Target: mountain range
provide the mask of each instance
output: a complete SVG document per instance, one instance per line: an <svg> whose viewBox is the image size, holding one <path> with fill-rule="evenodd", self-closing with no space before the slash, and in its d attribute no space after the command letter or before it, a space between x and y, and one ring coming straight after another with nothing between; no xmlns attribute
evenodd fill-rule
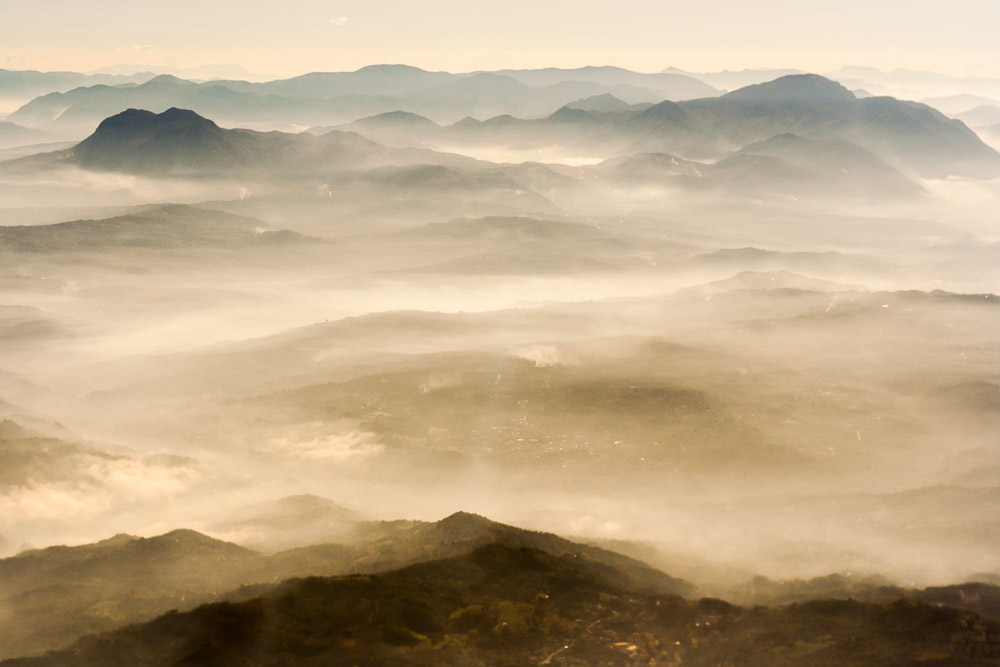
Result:
<svg viewBox="0 0 1000 667"><path fill-rule="evenodd" d="M787 132L745 146L715 163L695 162L671 154L641 153L564 173L539 165L501 166L425 149L387 147L349 131L330 130L320 135L225 129L189 110L170 109L160 114L139 110L127 110L102 122L95 133L73 148L8 162L8 168L30 168L75 164L89 170L114 171L152 176L182 176L207 175L216 178L254 178L297 182L301 178L342 179L350 173L373 185L439 194L453 189L468 192L499 190L526 193L572 191L591 182L635 186L648 185L702 190L708 188L732 194L747 192L808 196L830 195L880 198L913 196L922 192L921 186L871 151L841 138L811 139ZM390 125L404 132L424 126L418 117L397 114L372 119L368 127ZM622 112L637 122L647 113ZM586 124L593 119L591 112L572 110L588 117L579 122ZM997 155L980 143L982 156ZM990 159L975 164L988 169ZM564 126L565 119L549 121Z"/></svg>
<svg viewBox="0 0 1000 667"><path fill-rule="evenodd" d="M1000 171L1000 154L987 146L966 126L925 105L879 97L859 99L841 85L815 75L791 75L766 83L749 86L721 96L681 102L665 101L642 110L596 112L566 107L541 120L494 119L480 122L472 120L453 126L454 137L468 143L558 142L571 147L581 154L594 154L652 152L665 153L691 160L716 160L748 146L784 134L793 134L815 141L839 141L853 143L898 168L937 178L951 173L985 177Z"/></svg>
<svg viewBox="0 0 1000 667"><path fill-rule="evenodd" d="M450 146L475 155L475 145L511 146L538 142L561 145L564 150L593 155L661 155L691 163L686 169L642 167L646 174L664 173L662 180L684 187L788 191L796 196L818 191L861 196L908 196L922 189L907 176L940 177L951 175L982 177L1000 173L1000 155L962 124L924 105L887 98L858 98L838 84L814 75L791 75L763 84L757 84L714 98L633 106L607 95L564 106L545 118L527 120L503 115L479 122L470 118L445 127L417 114L397 110L363 119L348 125L296 134L225 129L192 110L170 108L161 113L131 108L104 119L90 136L66 154L85 168L151 174L183 173L318 175L376 167L430 164L467 169L482 169L473 160L413 146ZM160 77L143 85L171 89L198 86Z"/></svg>
<svg viewBox="0 0 1000 667"><path fill-rule="evenodd" d="M68 649L40 657L5 661L6 667L122 664L167 665L357 665L493 664L614 665L661 663L713 665L735 662L776 665L915 664L933 656L934 664L995 665L1000 661L999 623L968 611L902 600L885 604L824 600L777 608L742 608L710 597L691 602L671 595L653 595L624 588L607 579L607 571L587 561L497 542L453 558L427 561L383 574L332 578L312 577L290 580L267 592L245 591L238 601L210 604L184 613L170 612L154 621L79 640Z"/></svg>
<svg viewBox="0 0 1000 667"><path fill-rule="evenodd" d="M266 555L186 529L146 539L122 534L94 544L26 551L0 562L0 612L8 620L0 625L0 659L56 648L81 635L153 617L174 608L189 608L208 601L246 597L239 587L255 585L261 591L292 577L382 572L430 559L460 556L491 544L538 550L555 558L571 561L618 587L651 593L695 596L696 590L691 584L667 575L639 561L599 548L576 543L550 534L527 531L491 521L480 516L459 512L438 522L400 521L378 522L348 519L336 544L315 544Z"/></svg>
<svg viewBox="0 0 1000 667"><path fill-rule="evenodd" d="M136 85L79 87L65 92L51 92L26 104L10 115L8 121L73 137L90 132L100 120L134 106L159 112L171 107L185 107L228 124L317 125L346 122L376 113L400 110L423 114L447 123L470 115L483 118L505 113L531 117L546 114L575 99L608 92L640 101L655 102L665 98L682 99L717 94L717 90L690 77L670 74L643 75L616 69L613 76L601 76L587 68L577 71L566 71L558 83L533 86L518 79L533 80L529 73L475 73L462 75L427 71L403 65L378 65L347 73L315 73L264 83L229 81L192 82L163 74ZM648 88L634 83L647 82Z"/></svg>

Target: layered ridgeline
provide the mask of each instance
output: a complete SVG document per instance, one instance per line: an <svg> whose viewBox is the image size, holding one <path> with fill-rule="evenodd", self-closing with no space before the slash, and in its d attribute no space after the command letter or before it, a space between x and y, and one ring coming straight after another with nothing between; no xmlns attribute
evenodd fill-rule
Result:
<svg viewBox="0 0 1000 667"><path fill-rule="evenodd" d="M114 98L114 102L81 101L80 106L93 116L99 108L105 115L93 118L87 130L100 122L98 129L78 150L84 165L128 171L166 171L194 163L208 170L241 163L245 169L266 162L275 167L302 169L309 161L314 169L334 163L370 164L376 156L385 163L415 161L412 153L403 159L398 152L364 143L355 135L329 133L332 128L359 133L380 143L405 147L436 147L476 154L476 147L555 146L565 153L607 158L638 154L664 154L680 159L713 163L732 157L707 178L731 186L732 176L750 170L763 172L772 180L835 178L831 187L876 179L872 189L891 193L912 188L896 170L925 177L962 176L989 177L1000 173L1000 156L965 125L925 105L886 97L859 98L839 84L815 75L791 75L719 96L679 101L631 104L609 93L582 96L543 116L480 113L446 126L417 114L419 108L398 100L385 111L345 125L313 123L320 138L221 129L198 114L226 121L226 111L176 93L199 85L161 77L143 85L159 91L153 99L136 93L140 88L79 89L72 94ZM464 90L476 77L432 89L439 100L460 107L477 94ZM9 120L28 127L45 128L47 124L31 120L32 105L57 105L62 118L73 115L65 100L48 101L46 96L11 115ZM174 130L171 147L132 157L125 148L157 148L146 135ZM300 122L291 109L274 112L271 124ZM217 97L241 96L224 82L212 85ZM381 81L388 90L403 84L388 76ZM241 108L256 108L250 102L237 98L231 105ZM137 111L129 107L167 110L160 114ZM424 162L438 163L441 159L423 155ZM111 143L125 141L124 147L112 150ZM482 90L490 91L496 82L492 80ZM204 154L194 152L197 143Z"/></svg>
<svg viewBox="0 0 1000 667"><path fill-rule="evenodd" d="M841 138L813 139L786 132L747 145L713 163L698 162L667 154L643 152L607 160L595 166L563 171L542 165L498 165L425 149L391 147L376 143L352 131L330 130L320 135L225 129L191 111L172 108L160 114L131 109L103 121L90 137L69 150L35 156L8 164L21 168L78 165L86 170L120 172L150 176L209 176L215 179L260 179L302 186L302 179L313 179L328 195L348 175L354 179L349 185L354 194L373 188L417 192L424 197L453 190L468 198L474 194L505 191L519 198L534 197L543 208L547 201L539 193L559 198L601 186L606 188L651 186L731 193L779 193L809 196L909 197L924 192L922 187L873 151ZM419 121L396 115L394 128L424 127Z"/></svg>
<svg viewBox="0 0 1000 667"><path fill-rule="evenodd" d="M83 80L72 90L60 87L22 106L9 119L17 124L77 136L89 133L100 120L134 106L160 111L177 106L191 109L229 124L315 125L346 122L378 113L406 110L450 123L468 115L484 118L500 114L534 117L544 115L573 100L599 94L612 94L637 102L656 102L666 99L689 99L719 94L718 90L691 77L676 73L642 74L611 67L587 67L570 70L483 72L460 74L427 71L403 65L374 65L352 72L315 72L289 79L260 83L241 81L212 81L200 84L164 74L137 84L89 85ZM0 98L6 81L0 76Z"/></svg>
<svg viewBox="0 0 1000 667"><path fill-rule="evenodd" d="M815 75L790 75L765 84L752 85L719 97L677 102L665 101L650 107L612 111L594 111L568 106L541 120L493 119L480 122L470 119L452 126L451 133L466 142L503 143L546 137L548 143L559 142L575 147L583 154L658 152L696 160L717 159L745 147L784 134L795 134L810 140L850 142L872 153L881 159L924 176L954 175L989 176L1000 173L1000 157L961 122L949 118L927 105L884 97L858 98L840 84Z"/></svg>
<svg viewBox="0 0 1000 667"><path fill-rule="evenodd" d="M655 595L622 587L608 578L608 570L582 558L497 543L452 558L430 561L378 575L290 580L258 596L246 591L245 600L210 604L186 613L171 612L153 621L78 641L69 649L33 659L11 660L4 665L77 666L120 664L173 665L541 664L568 665L688 664L842 665L847 664L907 665L928 662L943 665L1000 665L1000 624L969 611L904 600L883 604L828 600L775 609L737 607L718 599L703 598L695 602L671 595Z"/></svg>
<svg viewBox="0 0 1000 667"><path fill-rule="evenodd" d="M135 252L143 250L155 251L189 249L230 249L278 246L286 244L317 243L317 239L309 238L287 229L279 230L267 229L264 222L253 218L181 205L149 206L124 215L96 220L75 220L49 225L0 226L0 243L5 253L59 253L113 252L125 249Z"/></svg>
<svg viewBox="0 0 1000 667"><path fill-rule="evenodd" d="M436 161L431 151L389 149L353 133L333 131L320 137L309 135L221 128L212 121L188 110L172 108L158 114L143 110L131 109L104 120L92 135L64 155L87 169L121 171L131 173L154 174L182 173L203 174L269 172L291 178L306 173L313 174L344 169L348 165L353 169L391 164L421 164Z"/></svg>
<svg viewBox="0 0 1000 667"><path fill-rule="evenodd" d="M147 539L122 534L96 544L28 551L0 561L0 610L5 622L0 623L1 657L25 655L63 646L82 634L106 630L179 608L189 608L208 601L244 598L250 593L237 590L239 586L260 585L258 593L289 577L380 572L431 559L460 556L486 545L501 544L514 548L530 548L572 563L622 589L693 597L697 592L693 586L631 558L596 547L575 543L554 535L523 530L461 512L435 523L414 521L368 522L323 507L310 529L322 523L338 525L338 541L265 554L184 529ZM303 499L293 499L296 510L302 509ZM316 511L315 502L308 502L309 510Z"/></svg>

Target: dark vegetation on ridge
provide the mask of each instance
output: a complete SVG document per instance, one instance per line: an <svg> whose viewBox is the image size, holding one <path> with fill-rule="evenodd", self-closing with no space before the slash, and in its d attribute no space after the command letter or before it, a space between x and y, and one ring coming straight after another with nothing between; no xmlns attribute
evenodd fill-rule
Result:
<svg viewBox="0 0 1000 667"><path fill-rule="evenodd" d="M242 602L213 604L185 613L172 612L149 623L79 640L69 649L42 657L5 661L6 667L84 667L113 664L176 665L383 665L478 664L625 665L658 661L700 666L727 663L831 666L849 664L909 665L930 661L937 665L1000 665L1000 624L963 611L904 601L881 605L847 601L816 601L778 609L738 607L714 598L688 601L678 597L636 593L611 584L593 565L570 556L559 557L534 549L493 544L456 558L426 562L384 574L291 580L263 595Z"/></svg>

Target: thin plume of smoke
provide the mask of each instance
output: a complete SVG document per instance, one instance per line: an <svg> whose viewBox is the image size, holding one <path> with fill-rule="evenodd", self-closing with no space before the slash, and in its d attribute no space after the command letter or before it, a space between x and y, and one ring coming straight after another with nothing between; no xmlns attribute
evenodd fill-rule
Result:
<svg viewBox="0 0 1000 667"><path fill-rule="evenodd" d="M338 27L346 25L349 21L348 17L341 16L341 17L330 18L330 22L331 24Z"/></svg>

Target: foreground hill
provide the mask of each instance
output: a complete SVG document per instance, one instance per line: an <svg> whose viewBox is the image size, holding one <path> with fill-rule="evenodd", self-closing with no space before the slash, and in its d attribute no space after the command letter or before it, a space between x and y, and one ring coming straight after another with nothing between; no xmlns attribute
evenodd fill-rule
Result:
<svg viewBox="0 0 1000 667"><path fill-rule="evenodd" d="M499 544L536 549L559 559L568 559L616 586L658 594L696 595L694 587L635 560L606 550L572 542L553 535L524 530L461 512L435 523L413 521L357 522L352 530L341 522L340 544L313 545L266 555L186 529L147 539L122 534L96 544L29 551L0 562L0 659L62 647L85 633L101 631L148 619L172 609L190 609L198 604L234 598L238 586L260 584L266 589L290 577L381 572L435 558L461 556L486 545ZM283 507L301 506L310 516L315 511L315 499L302 507L301 499L289 499Z"/></svg>
<svg viewBox="0 0 1000 667"><path fill-rule="evenodd" d="M1000 665L999 625L970 613L906 602L875 606L852 601L819 601L778 609L743 609L718 600L703 599L694 604L677 597L640 595L614 586L589 564L527 548L512 548L498 543L452 559L427 562L378 576L293 580L260 597L241 602L209 605L184 614L170 613L152 622L81 640L68 650L38 658L6 661L7 667L130 664L159 665L353 665L506 664L621 665L632 664L907 665L930 660L937 665Z"/></svg>
<svg viewBox="0 0 1000 667"><path fill-rule="evenodd" d="M379 572L434 558L450 557L466 553L489 544L500 544L537 549L559 557L568 557L601 571L604 578L626 589L694 597L697 593L696 588L687 582L667 575L637 560L603 549L577 543L549 533L530 531L496 522L474 514L459 512L437 522L405 521L366 522L357 525L352 534L346 535L333 558L326 545L289 550L269 556L264 563L264 570L274 579L304 575L307 568L311 574Z"/></svg>
<svg viewBox="0 0 1000 667"><path fill-rule="evenodd" d="M255 552L187 530L179 530L148 539L119 535L95 544L76 547L55 547L25 552L0 562L0 656L24 655L65 645L83 634L114 628L126 623L147 619L171 609L220 599L221 593L237 585L231 575L257 556Z"/></svg>

